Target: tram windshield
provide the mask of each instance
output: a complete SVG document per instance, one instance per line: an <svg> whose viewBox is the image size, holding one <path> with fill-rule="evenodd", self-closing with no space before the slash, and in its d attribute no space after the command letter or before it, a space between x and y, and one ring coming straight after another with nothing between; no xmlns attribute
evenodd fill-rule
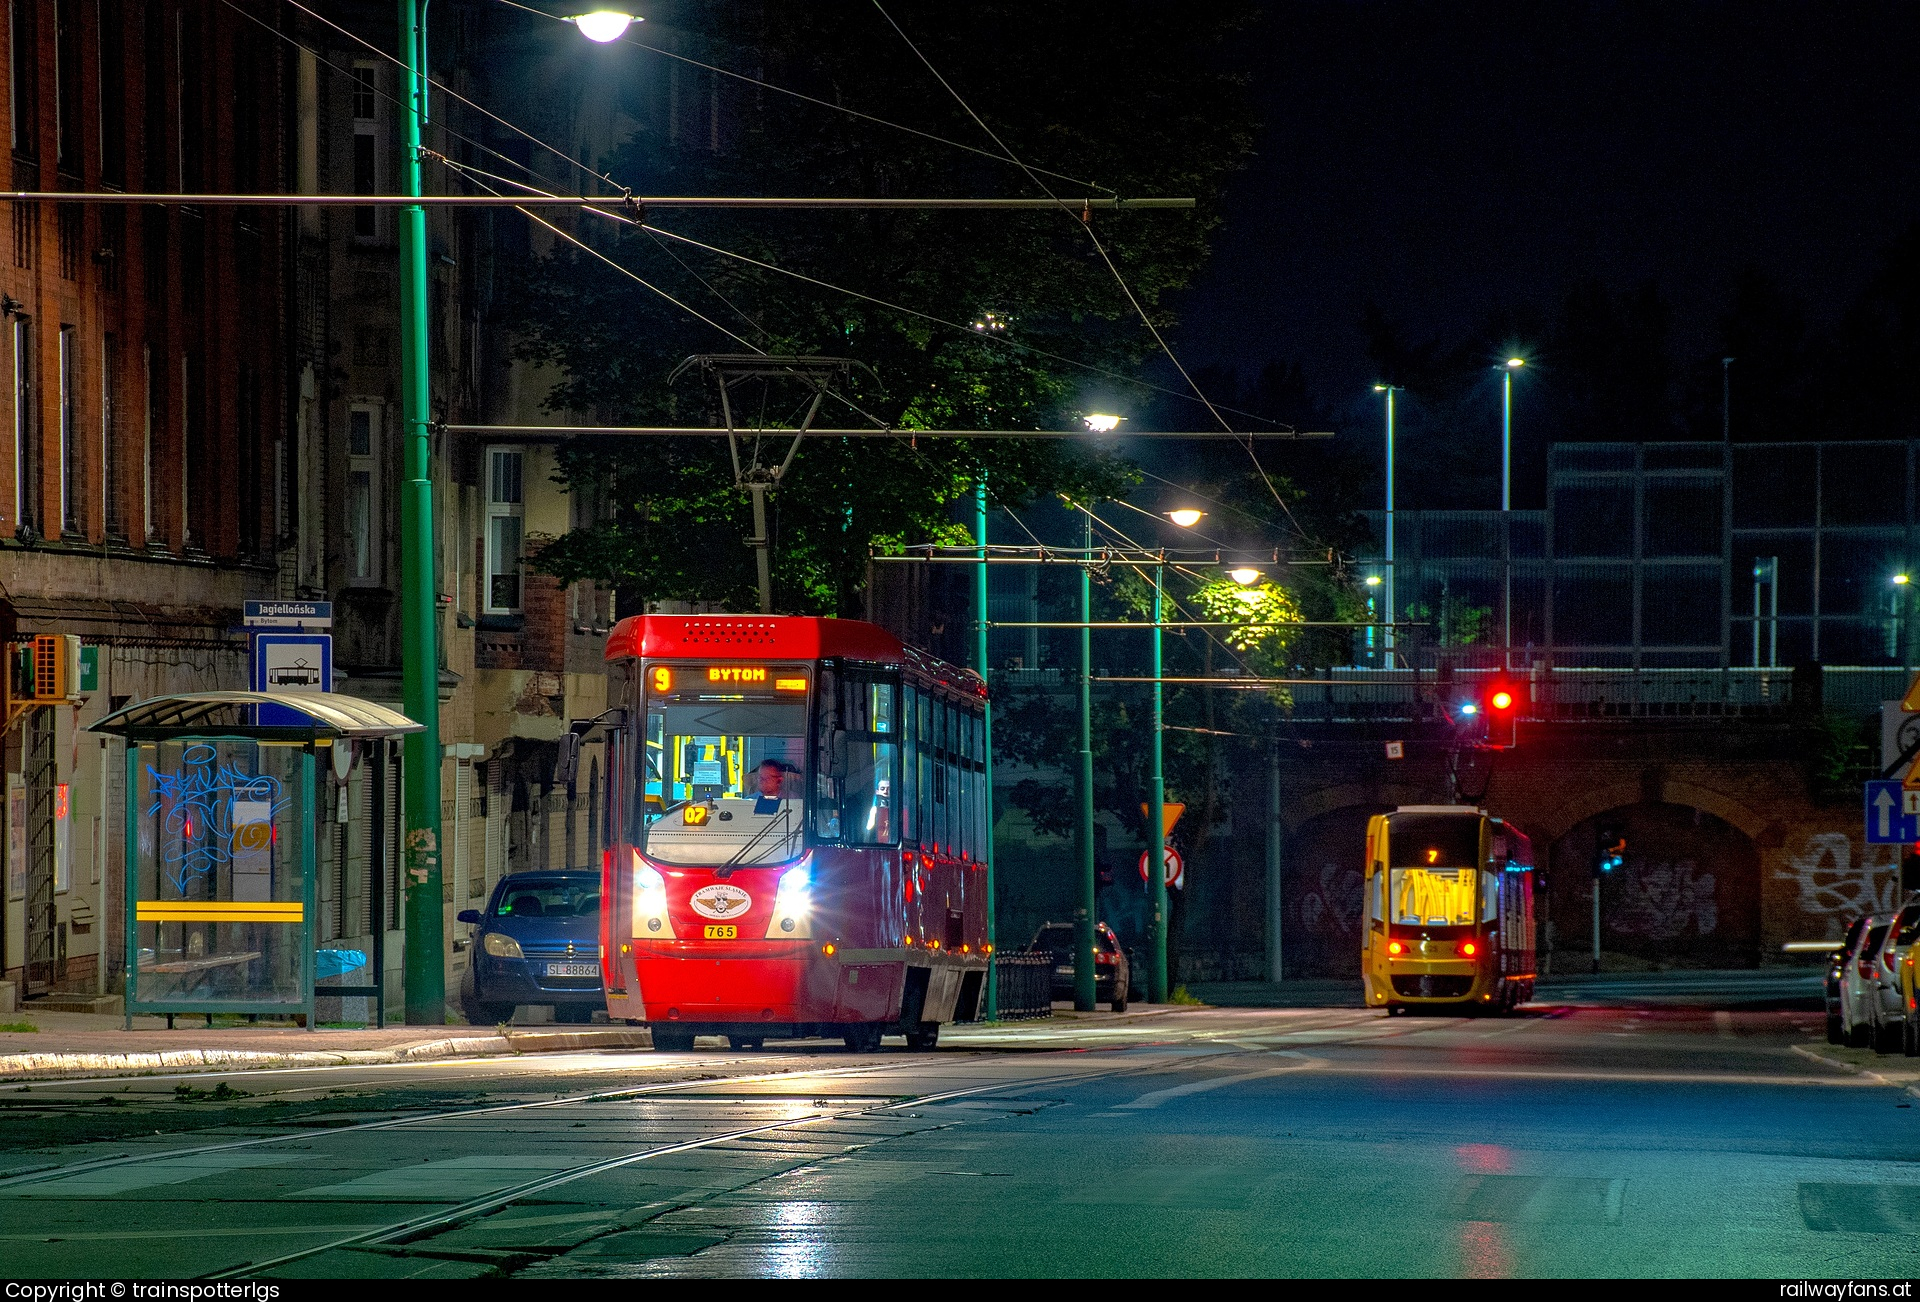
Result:
<svg viewBox="0 0 1920 1302"><path fill-rule="evenodd" d="M1389 826L1389 880L1388 918L1393 925L1429 927L1470 926L1480 919L1483 894L1491 898L1491 892L1483 890L1480 870L1480 818L1476 815L1404 815L1393 818Z"/></svg>
<svg viewBox="0 0 1920 1302"><path fill-rule="evenodd" d="M804 768L810 674L807 666L669 663L645 667L645 806L641 848L648 856L665 862L694 865L763 865L786 861L800 854L805 823Z"/></svg>

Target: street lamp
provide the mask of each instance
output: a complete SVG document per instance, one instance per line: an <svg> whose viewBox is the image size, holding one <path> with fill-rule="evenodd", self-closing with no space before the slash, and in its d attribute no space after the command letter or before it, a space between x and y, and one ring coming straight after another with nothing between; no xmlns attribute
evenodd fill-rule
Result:
<svg viewBox="0 0 1920 1302"><path fill-rule="evenodd" d="M1519 357L1510 357L1503 365L1502 458L1502 488L1501 511L1511 510L1511 383L1514 372L1524 367L1526 361Z"/></svg>
<svg viewBox="0 0 1920 1302"><path fill-rule="evenodd" d="M1402 387L1376 382L1374 392L1385 394L1385 552L1386 570L1384 588L1384 608L1387 627L1383 630L1382 645L1389 653L1389 664L1395 645L1393 623L1396 607L1394 597L1395 522L1394 517L1394 451L1395 411L1394 394Z"/></svg>
<svg viewBox="0 0 1920 1302"><path fill-rule="evenodd" d="M1512 623L1511 506L1511 384L1514 373L1525 365L1524 359L1516 356L1507 359L1503 366L1502 447L1502 488L1501 499L1503 548L1503 668L1511 670Z"/></svg>
<svg viewBox="0 0 1920 1302"><path fill-rule="evenodd" d="M1083 416L1083 422L1089 431L1097 433L1111 433L1127 418L1121 416L1102 413L1091 413Z"/></svg>
<svg viewBox="0 0 1920 1302"><path fill-rule="evenodd" d="M402 209L399 227L400 393L403 439L400 484L402 585L400 657L404 710L420 728L404 738L403 863L405 934L405 1014L408 1024L441 1025L445 1020L445 923L440 849L442 752L439 737L439 645L430 421L428 253L424 208L415 203ZM422 137L428 109L424 0L399 0L398 21L404 74L400 180L405 196L422 195Z"/></svg>
<svg viewBox="0 0 1920 1302"><path fill-rule="evenodd" d="M1165 868L1164 682L1164 563L1156 565L1154 577L1151 765L1147 836L1149 928L1148 998L1151 1003L1165 1003L1168 996L1167 967L1167 935L1168 901ZM1183 508L1166 512L1168 518L1180 528L1192 528L1205 514L1197 509Z"/></svg>
<svg viewBox="0 0 1920 1302"><path fill-rule="evenodd" d="M1902 643L1903 626L1902 611L1904 590L1910 582L1910 576L1904 572L1893 575L1890 580L1891 590L1889 594L1889 619L1886 631L1887 655L1898 663L1904 663Z"/></svg>
<svg viewBox="0 0 1920 1302"><path fill-rule="evenodd" d="M1248 566L1233 567L1229 572L1229 576L1235 583L1245 587L1255 584L1263 577L1262 573L1259 569Z"/></svg>
<svg viewBox="0 0 1920 1302"><path fill-rule="evenodd" d="M607 43L617 40L633 22L644 20L622 12L600 10L576 16L571 19L587 38L597 43Z"/></svg>
<svg viewBox="0 0 1920 1302"><path fill-rule="evenodd" d="M407 1023L441 1025L445 1018L445 931L441 847L442 751L439 738L440 660L431 441L429 297L427 279L428 247L424 207L414 203L399 210L400 406L402 422L401 513L401 639L402 689L405 712L420 728L404 738L403 871L406 929L404 986ZM398 0L398 30L403 76L400 182L404 196L422 196L422 141L428 113L425 0ZM597 11L573 19L583 35L602 43L617 39L635 19L624 13Z"/></svg>

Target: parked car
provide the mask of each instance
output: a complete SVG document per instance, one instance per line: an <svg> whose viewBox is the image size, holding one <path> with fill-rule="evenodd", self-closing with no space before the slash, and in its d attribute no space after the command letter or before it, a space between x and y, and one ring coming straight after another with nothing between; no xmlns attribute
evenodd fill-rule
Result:
<svg viewBox="0 0 1920 1302"><path fill-rule="evenodd" d="M521 872L501 879L484 910L463 910L457 920L476 927L466 976L462 979L461 1005L470 1022L485 1025L510 1021L520 1006L551 1005L557 1022L590 1022L593 1010L605 1008L599 947L601 890L598 872Z"/></svg>
<svg viewBox="0 0 1920 1302"><path fill-rule="evenodd" d="M1832 955L1825 975L1824 990L1826 1021L1826 1036L1829 1043L1838 1045L1847 1042L1846 1023L1842 1013L1845 973L1869 922L1868 917L1859 917L1850 924L1840 946Z"/></svg>
<svg viewBox="0 0 1920 1302"><path fill-rule="evenodd" d="M1872 1034L1872 1000L1877 999L1878 956L1885 939L1889 920L1868 917L1859 945L1848 957L1842 979L1841 1008L1843 1042L1854 1047L1866 1047Z"/></svg>
<svg viewBox="0 0 1920 1302"><path fill-rule="evenodd" d="M1880 949L1874 986L1875 1000L1871 1008L1872 1020L1869 1041L1878 1052L1890 1052L1898 1045L1904 1044L1908 1005L1902 986L1902 972L1904 961L1920 934L1920 901L1908 901L1892 919Z"/></svg>
<svg viewBox="0 0 1920 1302"><path fill-rule="evenodd" d="M1116 936L1106 923L1099 922L1095 931L1096 1001L1107 1002L1114 1012L1125 1012L1131 993L1131 963ZM1052 960L1052 999L1071 1000L1075 997L1076 943L1074 923L1050 923L1042 924L1027 948L1028 952L1047 952Z"/></svg>

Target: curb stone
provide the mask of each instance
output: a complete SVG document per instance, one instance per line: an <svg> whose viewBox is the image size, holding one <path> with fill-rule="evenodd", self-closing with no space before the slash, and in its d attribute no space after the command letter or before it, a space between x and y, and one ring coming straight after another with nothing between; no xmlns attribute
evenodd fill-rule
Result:
<svg viewBox="0 0 1920 1302"><path fill-rule="evenodd" d="M615 1032L514 1033L442 1038L382 1050L267 1050L198 1048L119 1053L53 1052L0 1055L0 1080L29 1080L37 1077L115 1075L161 1071L238 1071L286 1068L387 1064L468 1056L499 1056L531 1053L650 1049L651 1036L643 1030L624 1030Z"/></svg>

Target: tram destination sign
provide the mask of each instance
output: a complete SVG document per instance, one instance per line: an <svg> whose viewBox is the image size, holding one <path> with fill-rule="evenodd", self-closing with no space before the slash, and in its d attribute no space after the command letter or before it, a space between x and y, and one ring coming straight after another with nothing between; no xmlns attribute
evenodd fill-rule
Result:
<svg viewBox="0 0 1920 1302"><path fill-rule="evenodd" d="M267 600L247 600L244 604L244 625L249 628L317 628L332 627L332 603L327 601Z"/></svg>

